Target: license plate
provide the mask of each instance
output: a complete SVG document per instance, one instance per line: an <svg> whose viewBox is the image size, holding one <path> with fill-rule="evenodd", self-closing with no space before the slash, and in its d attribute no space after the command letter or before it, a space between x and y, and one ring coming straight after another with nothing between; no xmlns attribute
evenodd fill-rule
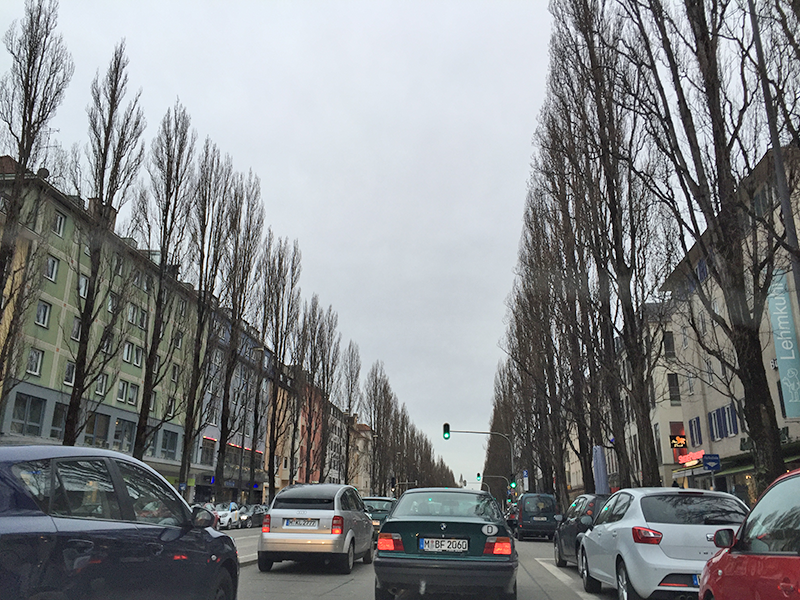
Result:
<svg viewBox="0 0 800 600"><path fill-rule="evenodd" d="M536 521L546 521L547 519L547 517L534 517L533 520Z"/></svg>
<svg viewBox="0 0 800 600"><path fill-rule="evenodd" d="M693 581L693 585L699 587L699 575L695 575L697 574L693 575L692 574Z"/></svg>
<svg viewBox="0 0 800 600"><path fill-rule="evenodd" d="M436 538L421 538L419 548L425 552L464 552L468 551L468 539Z"/></svg>
<svg viewBox="0 0 800 600"><path fill-rule="evenodd" d="M317 529L319 521L318 519L289 518L284 520L284 527L290 528Z"/></svg>

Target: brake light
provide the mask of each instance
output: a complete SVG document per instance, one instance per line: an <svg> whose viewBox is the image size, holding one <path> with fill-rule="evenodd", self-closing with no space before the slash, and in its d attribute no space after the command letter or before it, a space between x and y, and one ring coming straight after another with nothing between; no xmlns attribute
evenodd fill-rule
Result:
<svg viewBox="0 0 800 600"><path fill-rule="evenodd" d="M342 534L343 530L343 516L334 516L332 522L331 530L331 534L338 535Z"/></svg>
<svg viewBox="0 0 800 600"><path fill-rule="evenodd" d="M382 551L405 551L400 533L380 533L378 539L377 546L377 550Z"/></svg>
<svg viewBox="0 0 800 600"><path fill-rule="evenodd" d="M269 533L270 531L270 515L266 514L265 514L263 519L262 526L262 533Z"/></svg>
<svg viewBox="0 0 800 600"><path fill-rule="evenodd" d="M511 555L512 549L511 541L509 537L487 537L483 553L485 555Z"/></svg>
<svg viewBox="0 0 800 600"><path fill-rule="evenodd" d="M635 543L650 544L658 545L663 537L661 532L642 527L633 527L632 530L633 539Z"/></svg>

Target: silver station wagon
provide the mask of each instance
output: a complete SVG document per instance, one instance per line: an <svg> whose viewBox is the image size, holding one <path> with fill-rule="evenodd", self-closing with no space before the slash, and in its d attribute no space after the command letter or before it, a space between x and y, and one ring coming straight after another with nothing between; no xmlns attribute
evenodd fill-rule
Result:
<svg viewBox="0 0 800 600"><path fill-rule="evenodd" d="M351 486L335 484L298 484L284 489L276 495L268 513L264 517L258 548L258 567L263 572L269 571L274 563L285 560L302 561L328 561L340 572L346 574L351 572L355 560L362 558L364 563L369 564L373 559L373 523L357 490Z"/></svg>

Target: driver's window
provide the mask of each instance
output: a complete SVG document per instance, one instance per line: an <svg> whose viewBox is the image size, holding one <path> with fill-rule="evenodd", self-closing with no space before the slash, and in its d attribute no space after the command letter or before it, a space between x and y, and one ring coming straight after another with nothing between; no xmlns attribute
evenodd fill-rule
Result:
<svg viewBox="0 0 800 600"><path fill-rule="evenodd" d="M601 525L605 523L609 522L610 516L613 509L619 498L619 496L613 496L606 504L603 508L600 513L596 518L595 525Z"/></svg>
<svg viewBox="0 0 800 600"><path fill-rule="evenodd" d="M622 519L624 515L631 503L632 497L628 494L620 494L614 506L611 510L611 514L607 518L608 523L616 522Z"/></svg>
<svg viewBox="0 0 800 600"><path fill-rule="evenodd" d="M178 498L158 480L149 473L137 466L126 462L116 461L132 502L136 521L160 525L181 526L190 519L185 508Z"/></svg>
<svg viewBox="0 0 800 600"><path fill-rule="evenodd" d="M800 476L795 476L778 483L763 496L748 517L736 548L747 552L760 553L788 553L796 555L800 552L800 505L796 502L800 492Z"/></svg>

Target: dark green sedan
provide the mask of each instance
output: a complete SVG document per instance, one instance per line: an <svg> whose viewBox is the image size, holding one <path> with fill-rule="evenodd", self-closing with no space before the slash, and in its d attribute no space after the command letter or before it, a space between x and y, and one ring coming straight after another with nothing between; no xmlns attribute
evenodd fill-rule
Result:
<svg viewBox="0 0 800 600"><path fill-rule="evenodd" d="M482 597L498 594L501 600L517 600L516 576L518 560L513 538L495 501L487 492L455 488L420 488L410 490L403 494L381 528L374 563L375 575L375 600L390 600L403 590L413 590L422 595L433 593L475 594Z"/></svg>

